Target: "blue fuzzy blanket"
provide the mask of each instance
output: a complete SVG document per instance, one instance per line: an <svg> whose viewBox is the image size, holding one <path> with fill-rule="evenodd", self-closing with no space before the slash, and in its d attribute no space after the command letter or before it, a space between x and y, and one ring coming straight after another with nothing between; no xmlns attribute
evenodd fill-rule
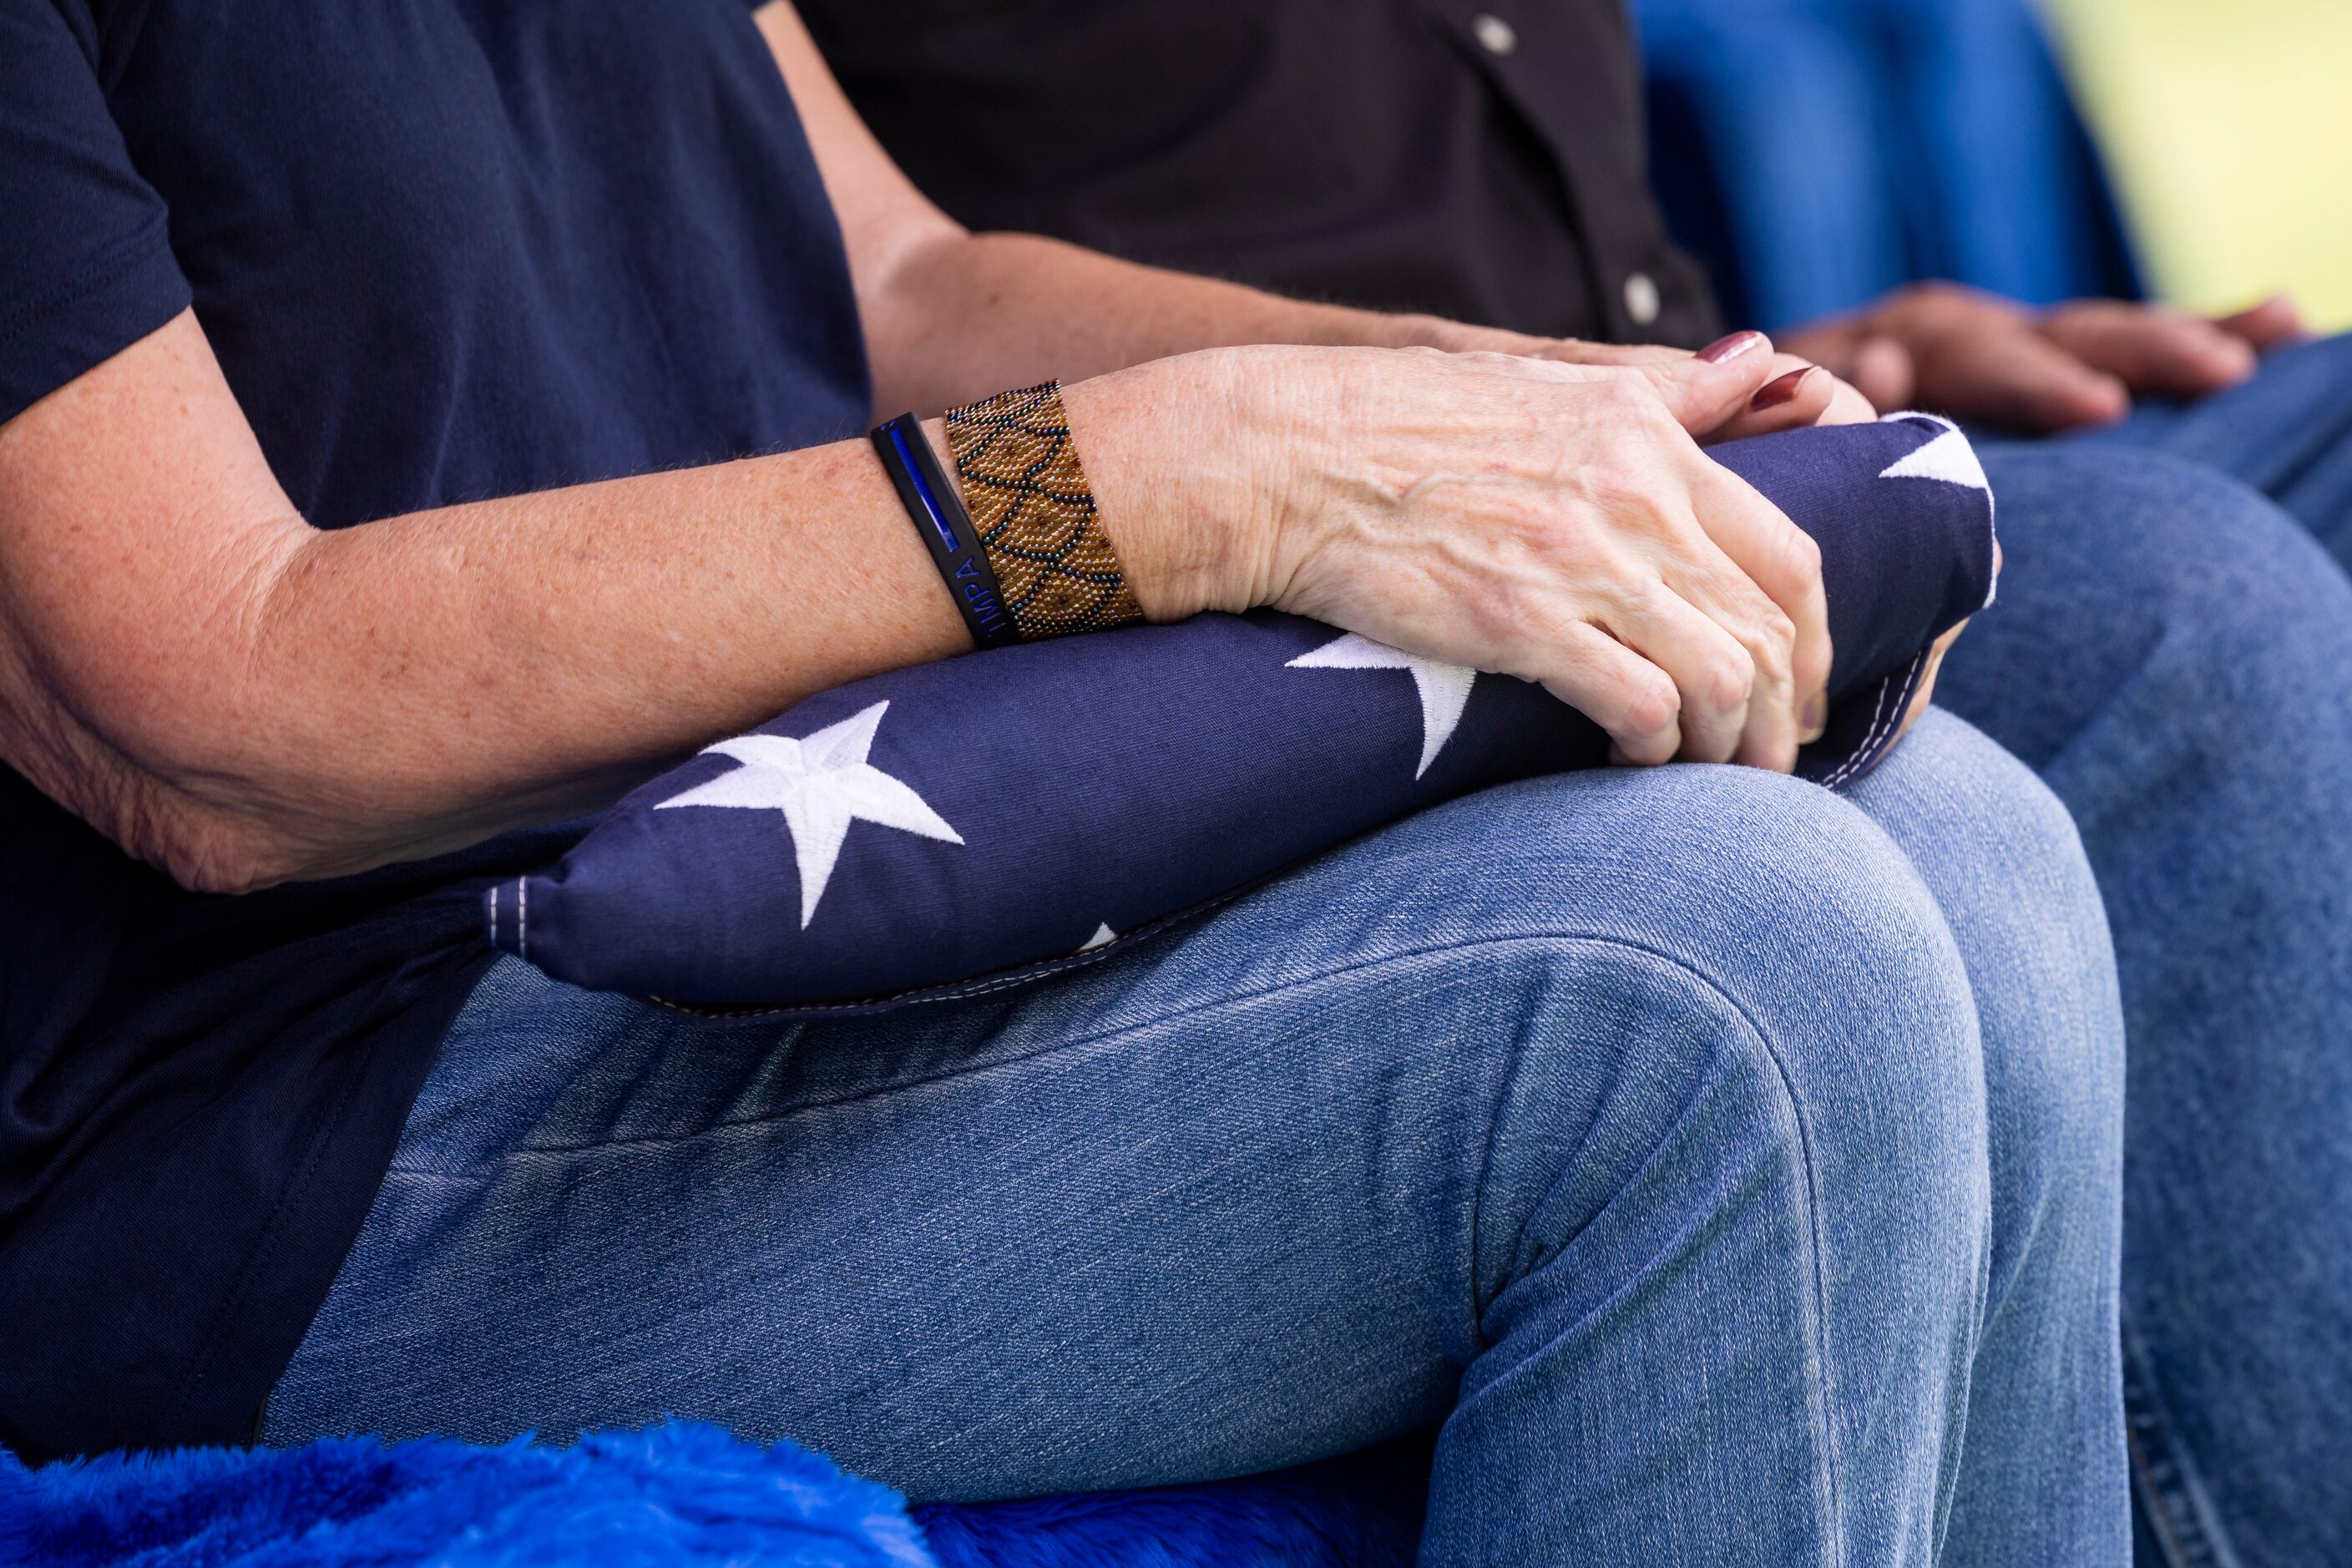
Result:
<svg viewBox="0 0 2352 1568"><path fill-rule="evenodd" d="M569 1448L335 1439L286 1451L202 1449L27 1468L0 1451L0 1565L52 1568L528 1568L587 1563L608 1568L1401 1568L1414 1556L1427 1448L1412 1441L1266 1477L1181 1488L908 1510L898 1494L788 1444L758 1448L708 1426L675 1423L642 1433L593 1434Z"/></svg>

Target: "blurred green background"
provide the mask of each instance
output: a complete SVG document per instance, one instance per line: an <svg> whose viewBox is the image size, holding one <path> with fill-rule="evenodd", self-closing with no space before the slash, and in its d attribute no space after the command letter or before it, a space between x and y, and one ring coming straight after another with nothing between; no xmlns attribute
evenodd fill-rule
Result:
<svg viewBox="0 0 2352 1568"><path fill-rule="evenodd" d="M2106 159L2153 290L2167 300L2198 309L2228 310L2279 287L2294 293L2315 325L2326 329L2352 328L2352 0L2042 0L2063 62Z"/></svg>

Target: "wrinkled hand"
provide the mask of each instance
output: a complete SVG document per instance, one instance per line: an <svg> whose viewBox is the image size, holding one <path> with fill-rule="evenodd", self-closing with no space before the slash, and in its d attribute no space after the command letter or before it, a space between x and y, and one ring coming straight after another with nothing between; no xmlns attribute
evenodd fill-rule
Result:
<svg viewBox="0 0 2352 1568"><path fill-rule="evenodd" d="M2232 315L2210 320L2158 307L2107 300L2077 301L2041 310L1949 283L1927 283L1900 289L1862 310L1791 333L1784 347L1832 369L1880 407L1921 406L1958 418L2044 433L2116 422L2128 412L2134 395L2194 399L2235 384L2252 374L2259 352L2305 335L2293 302L2280 296Z"/></svg>
<svg viewBox="0 0 2352 1568"><path fill-rule="evenodd" d="M1691 432L1704 446L1811 426L1869 422L1879 411L1851 384L1799 354L1781 351L1771 357L1769 375L1750 400L1713 428ZM1571 339L1549 339L1446 322L1443 347L1456 352L1491 352L1569 363L1622 367L1661 363L1691 356L1691 351L1657 345L1622 345ZM1709 347L1715 349L1741 336L1737 333Z"/></svg>
<svg viewBox="0 0 2352 1568"><path fill-rule="evenodd" d="M1772 381L1732 421L1711 431L1694 433L1706 444L1807 426L1860 423L1876 418L1879 411L1858 389L1801 356L1782 351L1772 356ZM1603 344L1577 340L1517 339L1501 351L1573 363L1622 365L1656 364L1686 356L1686 351L1663 347ZM1946 657L1970 623L1965 619L1942 634L1931 647L1927 665L1895 734L1898 744L1931 704L1936 683ZM1998 540L1994 543L1993 574L1997 581L2003 563Z"/></svg>
<svg viewBox="0 0 2352 1568"><path fill-rule="evenodd" d="M1822 727L1831 651L1817 547L1773 505L1703 452L1690 432L1720 428L1747 408L1775 370L1766 342L1752 333L1707 358L1680 355L1615 367L1430 350L1266 348L1218 351L1139 368L1128 390L1090 383L1107 396L1146 396L1177 440L1182 499L1164 534L1138 524L1156 500L1167 517L1171 473L1088 468L1144 609L1155 619L1266 605L1326 621L1420 655L1537 681L1602 726L1623 762L1732 761L1784 771Z"/></svg>

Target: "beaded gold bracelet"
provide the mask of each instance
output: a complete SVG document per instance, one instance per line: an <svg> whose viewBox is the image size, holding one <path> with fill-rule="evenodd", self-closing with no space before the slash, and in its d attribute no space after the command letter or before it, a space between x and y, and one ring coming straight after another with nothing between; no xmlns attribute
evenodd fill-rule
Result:
<svg viewBox="0 0 2352 1568"><path fill-rule="evenodd" d="M1143 619L1113 547L1100 526L1096 501L1078 458L1057 380L1043 385L1003 393L947 413L946 435L973 528L1023 639L1114 629Z"/></svg>

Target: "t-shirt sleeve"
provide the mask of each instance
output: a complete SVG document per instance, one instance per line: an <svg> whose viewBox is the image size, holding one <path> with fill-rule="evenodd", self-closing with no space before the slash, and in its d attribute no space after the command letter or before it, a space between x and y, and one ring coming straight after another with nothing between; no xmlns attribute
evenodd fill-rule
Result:
<svg viewBox="0 0 2352 1568"><path fill-rule="evenodd" d="M78 0L0 0L0 423L160 327L190 303L191 291L168 246L166 205L134 168L100 84L94 25Z"/></svg>

